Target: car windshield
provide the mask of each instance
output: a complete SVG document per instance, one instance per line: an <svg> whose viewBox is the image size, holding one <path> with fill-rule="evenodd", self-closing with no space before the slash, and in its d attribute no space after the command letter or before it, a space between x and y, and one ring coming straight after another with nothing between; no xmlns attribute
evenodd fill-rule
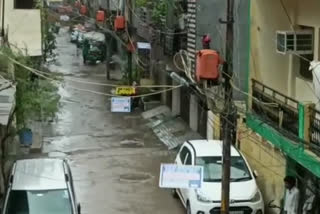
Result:
<svg viewBox="0 0 320 214"><path fill-rule="evenodd" d="M10 192L10 193L6 210L6 214L73 214L72 210L71 201L67 190L61 190L39 191L26 191L14 190Z"/></svg>
<svg viewBox="0 0 320 214"><path fill-rule="evenodd" d="M204 182L221 182L222 176L222 157L197 157L196 164L204 167ZM239 156L240 157L231 157L231 170L230 174L231 182L237 182L241 181L250 180L251 176L247 166L243 158Z"/></svg>

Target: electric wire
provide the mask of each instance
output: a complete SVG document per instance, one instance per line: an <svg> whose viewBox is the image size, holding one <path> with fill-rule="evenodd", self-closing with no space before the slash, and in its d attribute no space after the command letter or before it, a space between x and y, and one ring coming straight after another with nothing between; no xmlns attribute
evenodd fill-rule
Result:
<svg viewBox="0 0 320 214"><path fill-rule="evenodd" d="M36 75L43 78L53 82L57 83L59 82L55 79L53 79L42 74L38 72L39 71L35 69L25 65L6 55L2 52L0 50L0 55L6 56L9 60L18 65L22 67ZM171 88L162 90L141 95L127 96L125 97L137 98L146 97L155 95L170 91L182 87L182 85L177 85L179 86L172 86ZM107 96L112 97L120 97L122 96L107 93L90 90L78 88L77 87L67 86L68 87L77 90L85 92L93 93L94 94Z"/></svg>

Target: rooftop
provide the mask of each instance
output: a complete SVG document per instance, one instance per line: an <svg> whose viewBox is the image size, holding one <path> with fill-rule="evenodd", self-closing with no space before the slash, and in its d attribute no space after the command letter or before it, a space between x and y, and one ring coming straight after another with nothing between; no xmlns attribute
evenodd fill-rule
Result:
<svg viewBox="0 0 320 214"><path fill-rule="evenodd" d="M13 184L12 189L17 190L45 190L62 189L66 189L67 185L65 180L64 165L63 160L59 159L29 159L25 160L17 160L13 180Z"/></svg>

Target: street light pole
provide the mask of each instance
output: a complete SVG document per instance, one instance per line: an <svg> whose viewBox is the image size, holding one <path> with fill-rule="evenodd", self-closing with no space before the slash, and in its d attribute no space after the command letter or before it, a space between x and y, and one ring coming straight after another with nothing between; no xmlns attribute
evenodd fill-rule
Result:
<svg viewBox="0 0 320 214"><path fill-rule="evenodd" d="M226 34L226 61L227 63L224 70L225 74L223 75L225 78L225 110L223 120L223 158L222 163L223 173L222 177L221 208L221 214L229 214L230 200L230 175L231 153L232 131L234 127L233 120L234 109L232 100L233 96L233 90L231 84L231 80L233 73L233 40L234 33L233 29L234 17L234 0L227 0L227 20L221 22L227 25Z"/></svg>

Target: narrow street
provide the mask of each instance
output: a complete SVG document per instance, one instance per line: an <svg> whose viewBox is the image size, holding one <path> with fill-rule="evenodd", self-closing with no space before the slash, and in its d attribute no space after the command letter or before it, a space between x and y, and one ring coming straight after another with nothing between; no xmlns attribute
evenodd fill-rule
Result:
<svg viewBox="0 0 320 214"><path fill-rule="evenodd" d="M45 132L43 152L51 157L63 157L69 160L72 169L78 200L81 204L83 214L95 213L99 214L106 213L140 213L159 213L177 214L185 212L180 202L172 198L170 191L160 189L158 185L159 167L161 162L172 162L175 153L168 152L167 148L157 139L141 117L141 112L136 112L129 114L116 114L110 112L110 97L98 95L69 88L70 86L87 90L109 93L111 88L72 82L66 79L60 90L61 98L61 109L57 119ZM82 60L81 53L77 56L75 45L70 43L69 34L66 29L61 29L57 39L58 45L58 61L49 69L63 74L67 78L78 78L85 81L105 82L104 63L97 66L84 66Z"/></svg>

